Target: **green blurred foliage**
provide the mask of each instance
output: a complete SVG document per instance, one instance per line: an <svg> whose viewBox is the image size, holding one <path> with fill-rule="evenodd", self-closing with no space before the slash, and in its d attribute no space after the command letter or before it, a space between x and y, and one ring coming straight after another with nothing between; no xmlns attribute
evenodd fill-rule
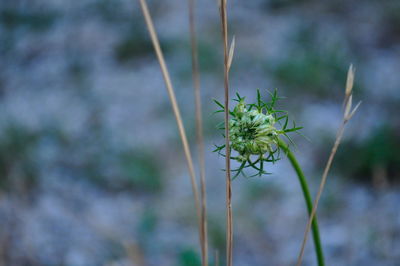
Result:
<svg viewBox="0 0 400 266"><path fill-rule="evenodd" d="M39 10L34 8L28 9L22 9L15 7L0 7L0 26L3 30L0 36L0 54L6 58L8 57L18 44L18 38L19 34L18 30L24 30L40 34L43 33L51 28L58 18L59 14L53 11L45 10Z"/></svg>
<svg viewBox="0 0 400 266"><path fill-rule="evenodd" d="M107 265L112 264L112 262L121 260L121 259L126 257L127 252L125 247L122 242L117 239L114 239L110 237L109 236L106 242L107 248L106 252L104 252L100 255L103 256L99 259L102 261L102 265Z"/></svg>
<svg viewBox="0 0 400 266"><path fill-rule="evenodd" d="M214 44L208 40L198 40L198 59L199 69L201 76L206 75L210 75L215 76L222 72L221 71L223 66L220 61L223 58L218 54L218 50L215 47L215 42ZM189 60L182 61L176 69L172 69L171 71L174 76L178 77L178 80L188 83L192 86L192 68L191 53L190 55L191 48L189 40L176 40L170 50L177 51L183 51L187 52L186 56Z"/></svg>
<svg viewBox="0 0 400 266"><path fill-rule="evenodd" d="M159 221L157 210L154 208L146 208L139 214L139 220L137 224L135 229L135 233L137 237L136 239L138 246L142 251L145 257L151 256L152 252L157 252L159 245L154 242L155 234Z"/></svg>
<svg viewBox="0 0 400 266"><path fill-rule="evenodd" d="M0 189L7 190L23 189L25 191L29 190L36 184L39 173L38 165L36 159L36 149L40 135L37 133L15 124L11 124L4 128L0 137Z"/></svg>
<svg viewBox="0 0 400 266"><path fill-rule="evenodd" d="M48 11L29 9L8 8L0 11L0 23L8 29L13 30L19 28L23 28L39 32L47 30L53 25L57 18L58 14L52 11Z"/></svg>
<svg viewBox="0 0 400 266"><path fill-rule="evenodd" d="M103 21L111 23L115 23L122 22L125 20L130 19L126 14L125 10L122 8L122 4L120 0L108 1L110 0L99 0L94 2L93 6L89 7L94 9L94 11Z"/></svg>
<svg viewBox="0 0 400 266"><path fill-rule="evenodd" d="M291 92L304 92L317 97L333 97L337 96L336 89L343 88L346 76L349 60L344 58L343 53L343 47L339 45L335 45L328 47L322 47L315 39L315 29L311 26L306 28L301 28L293 40L298 45L289 52L289 56L275 66L271 66L274 77L281 83L283 87Z"/></svg>
<svg viewBox="0 0 400 266"><path fill-rule="evenodd" d="M142 214L140 220L138 224L137 230L139 234L139 238L142 240L146 240L155 230L158 222L158 218L154 210L150 209L145 209Z"/></svg>
<svg viewBox="0 0 400 266"><path fill-rule="evenodd" d="M114 55L118 62L122 63L126 63L136 58L153 55L154 51L153 46L145 29L144 25L136 25L130 28L127 32L116 45L114 49ZM164 41L160 40L162 42L163 52L167 54L169 50L169 45Z"/></svg>
<svg viewBox="0 0 400 266"><path fill-rule="evenodd" d="M400 1L393 0L391 1L382 1L382 21L383 25L382 30L379 34L378 43L380 47L385 48L392 48L390 47L396 48L400 40Z"/></svg>
<svg viewBox="0 0 400 266"><path fill-rule="evenodd" d="M283 191L281 187L275 184L270 182L266 184L265 182L261 183L256 180L256 178L251 179L253 180L248 180L248 181L245 187L245 194L244 198L245 198L247 202L246 204L257 201L262 200L266 200L277 201L284 197ZM272 177L267 175L260 178L274 178Z"/></svg>
<svg viewBox="0 0 400 266"><path fill-rule="evenodd" d="M116 191L114 192L130 190L140 193L158 193L163 189L160 167L157 163L157 159L148 153L140 151L134 151L130 150L119 153L115 153L105 148L93 151L90 155L75 164L74 170L78 171L81 177L90 181L94 184L107 190ZM111 161L116 164L111 166L116 170L111 173L105 173L103 165L111 163L108 156L116 158L116 161Z"/></svg>
<svg viewBox="0 0 400 266"><path fill-rule="evenodd" d="M314 51L310 50L306 50L304 53L296 56L294 55L289 59L279 64L275 69L274 74L277 79L284 84L284 87L293 90L301 90L320 97L325 97L329 95L332 90L330 84L336 84L340 86L337 82L338 80L342 80L345 75L346 71L344 67L342 67L334 51L323 57Z"/></svg>
<svg viewBox="0 0 400 266"><path fill-rule="evenodd" d="M91 69L89 64L85 58L81 56L81 57L73 55L66 58L67 62L66 72L70 79L70 80L73 84L74 85L80 89L85 88L87 83L86 81Z"/></svg>
<svg viewBox="0 0 400 266"><path fill-rule="evenodd" d="M119 160L121 173L120 177L113 181L117 183L113 185L121 188L128 188L137 189L141 191L152 192L157 192L161 191L162 187L161 174L161 170L156 157L148 153L140 151L128 151L120 154Z"/></svg>
<svg viewBox="0 0 400 266"><path fill-rule="evenodd" d="M155 56L153 46L145 24L143 16L135 10L130 11L121 1L112 1L102 0L94 3L94 8L102 20L103 21L108 23L108 26L115 27L118 31L123 28L123 33L117 42L114 47L114 57L120 64L132 62L135 59L150 56ZM165 4L158 1L149 1L149 9L151 10L152 16L156 18L163 15ZM166 55L171 51L176 49L176 43L159 36L159 40L164 53Z"/></svg>
<svg viewBox="0 0 400 266"><path fill-rule="evenodd" d="M294 7L292 6L298 5L309 2L313 1L311 0L265 0L267 1L263 1L263 8L267 10L281 10L287 8Z"/></svg>
<svg viewBox="0 0 400 266"><path fill-rule="evenodd" d="M338 213L346 207L345 204L346 204L345 200L341 197L340 193L337 193L338 189L337 188L333 189L332 190L331 186L327 186L324 191L324 195L321 199L320 206L318 212L324 217L335 219Z"/></svg>
<svg viewBox="0 0 400 266"><path fill-rule="evenodd" d="M219 50L215 48L215 42L203 40L199 40L198 44L199 64L201 73L210 73L221 72L223 67L223 66L221 62L223 56L219 54Z"/></svg>
<svg viewBox="0 0 400 266"><path fill-rule="evenodd" d="M224 256L225 247L226 243L225 229L225 225L224 221L219 220L218 217L209 215L208 223L209 237L209 241L210 249L217 250L221 252L220 257L222 260Z"/></svg>
<svg viewBox="0 0 400 266"><path fill-rule="evenodd" d="M353 140L349 140L342 143L341 148L338 152L337 157L336 169L337 169L343 173L364 182L372 182L373 176L377 173L377 169L380 169L382 174L384 174L388 181L398 183L400 182L400 136L398 128L391 125L387 124L381 126L373 131L371 135L363 142L358 142Z"/></svg>
<svg viewBox="0 0 400 266"><path fill-rule="evenodd" d="M188 248L181 251L178 257L179 258L179 262L178 265L181 266L199 266L201 265L201 261L199 255L192 249Z"/></svg>
<svg viewBox="0 0 400 266"><path fill-rule="evenodd" d="M45 128L36 132L18 124L10 124L3 127L0 136L0 189L11 191L18 189L32 190L40 179L40 167L46 167L46 162L36 155L44 148L49 147L56 152L51 159L52 168L67 169L83 180L87 180L107 190L116 191L133 190L142 193L159 193L163 186L161 178L161 166L157 163L157 159L153 154L139 150L127 150L120 152L116 152L104 143L100 145L101 139L96 137L91 142L86 139L73 140L57 128ZM81 154L80 145L85 145L91 152ZM116 169L110 173L103 170L111 163L110 167ZM60 154L71 155L60 158ZM116 160L110 160L110 156Z"/></svg>

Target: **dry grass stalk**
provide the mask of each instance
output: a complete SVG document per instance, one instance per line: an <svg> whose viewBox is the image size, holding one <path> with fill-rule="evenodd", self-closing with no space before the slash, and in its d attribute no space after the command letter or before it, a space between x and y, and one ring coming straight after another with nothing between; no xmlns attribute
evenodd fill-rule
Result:
<svg viewBox="0 0 400 266"><path fill-rule="evenodd" d="M165 62L164 58L150 14L147 5L146 0L139 0L149 33L160 65L163 76L167 89L169 97L177 123L180 136L183 146L189 172L195 204L199 225L199 234L200 242L202 241L201 232L201 212L199 200L199 195L196 180L193 164L193 162L190 151L183 123L178 106L168 70Z"/></svg>
<svg viewBox="0 0 400 266"><path fill-rule="evenodd" d="M302 244L301 248L296 265L300 266L303 258L304 252L308 237L311 227L312 221L316 213L320 198L324 188L327 178L330 169L335 155L340 144L344 131L346 124L350 120L357 110L361 103L360 101L353 110L352 107L352 92L354 80L354 69L352 65L350 65L347 76L344 104L344 113L342 122L338 130L335 141L322 176L322 178L317 194L316 198L313 203L313 208L308 220L308 221L304 235Z"/></svg>
<svg viewBox="0 0 400 266"><path fill-rule="evenodd" d="M233 236L233 226L232 207L231 200L232 196L231 189L231 182L230 159L230 150L229 127L229 76L230 62L232 61L234 45L231 45L231 56L228 55L228 30L227 19L226 0L221 0L220 5L220 12L222 31L223 40L224 60L224 89L225 93L224 97L225 117L225 146L226 154L225 152L226 186L226 226L227 230L226 239L226 254L227 266L232 266Z"/></svg>
<svg viewBox="0 0 400 266"><path fill-rule="evenodd" d="M198 57L198 52L196 36L195 21L195 0L189 0L189 18L190 38L191 46L192 68L192 76L194 85L195 101L196 125L196 137L200 174L200 184L201 206L201 241L202 263L203 266L208 266L208 252L207 219L207 210L206 189L205 166L203 127L202 116L202 112L200 88L200 79Z"/></svg>

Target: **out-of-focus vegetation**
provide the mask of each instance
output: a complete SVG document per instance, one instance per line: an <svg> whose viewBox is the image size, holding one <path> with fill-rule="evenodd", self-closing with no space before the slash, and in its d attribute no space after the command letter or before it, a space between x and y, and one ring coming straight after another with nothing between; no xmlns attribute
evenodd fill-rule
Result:
<svg viewBox="0 0 400 266"><path fill-rule="evenodd" d="M374 130L372 134L365 140L361 142L354 140L349 140L343 143L343 147L339 154L338 158L337 169L351 177L353 177L361 181L371 184L375 182L388 182L393 185L398 185L400 181L400 136L398 128L392 125L384 124Z"/></svg>
<svg viewBox="0 0 400 266"><path fill-rule="evenodd" d="M147 34L144 30L144 25L141 25L141 27L137 27L135 24L135 27L129 29L127 33L120 42L116 45L115 50L115 55L116 59L120 62L124 62L140 57L152 55L153 51L152 44L148 38Z"/></svg>
<svg viewBox="0 0 400 266"><path fill-rule="evenodd" d="M34 31L38 32L42 32L49 29L53 25L57 18L58 14L54 12L49 11L37 10L25 9L11 8L7 8L0 11L0 22L6 29L10 30L21 29Z"/></svg>
<svg viewBox="0 0 400 266"><path fill-rule="evenodd" d="M26 193L35 186L39 174L38 163L35 159L36 157L37 148L40 135L35 132L31 132L18 125L10 125L4 129L0 137L0 173L1 177L0 182L0 188L4 191L16 191L22 193Z"/></svg>
<svg viewBox="0 0 400 266"><path fill-rule="evenodd" d="M190 249L189 249L181 251L179 256L179 260L180 260L179 266L200 266L201 264L200 258L199 257L195 251Z"/></svg>
<svg viewBox="0 0 400 266"><path fill-rule="evenodd" d="M340 42L326 46L322 45L321 41L314 40L316 33L313 25L308 25L298 31L298 35L292 40L298 47L288 52L284 60L278 64L271 66L274 77L281 83L281 87L296 95L300 91L307 93L313 97L327 98L331 97L340 99L335 92L339 91L343 86L343 80L347 73L346 62L350 60L343 55L344 50Z"/></svg>
<svg viewBox="0 0 400 266"><path fill-rule="evenodd" d="M124 0L43 1L39 0L0 0L0 149L0 265L128 265L132 261L140 265L199 266L195 216L183 155L159 68L137 2ZM321 1L268 0L230 2L230 32L237 37L231 77L232 91L237 91L251 99L255 89L278 89L286 98L284 106L304 128L303 132L312 142L300 137L297 153L313 187L317 187L320 173L332 144L337 116L340 112L347 69L351 62L356 67L355 96L363 102L339 149L332 174L318 212L327 259L332 265L395 265L400 257L398 212L400 169L399 101L399 79L400 1L367 1L361 3L341 0ZM273 265L293 264L305 223L305 214L293 172L284 168L284 158L278 166L268 166L273 175L247 181L236 180L233 184L235 214L235 260L238 265L263 265L267 260ZM223 159L211 153L212 144L222 142L215 125L219 118L212 115L212 98L222 99L222 49L217 6L214 1L198 1L198 41L206 148L207 176L209 200L209 233L210 259L218 250L222 266L225 256L224 189ZM177 93L191 147L195 148L194 100L192 91L190 49L187 20L187 6L177 1L148 1ZM305 264L313 266L314 259L311 253L305 257Z"/></svg>
<svg viewBox="0 0 400 266"><path fill-rule="evenodd" d="M134 190L138 192L144 192L159 193L162 188L161 173L160 165L155 163L157 160L153 154L147 151L135 150L128 150L120 152L113 151L108 147L93 143L93 147L85 147L89 150L93 150L83 157L79 156L76 159L76 153L80 152L79 143L74 143L59 131L52 129L46 129L42 131L33 131L21 125L11 124L4 128L0 138L0 171L2 178L0 181L0 188L7 191L22 189L27 192L33 189L41 176L40 168L44 166L38 153L41 145L53 145L57 148L66 153L66 158L55 159L52 166L66 167L72 170L77 174L85 178L89 181L106 189L118 191L125 190ZM111 155L116 159L113 163L111 171L105 171L105 167L101 162L109 164L107 157Z"/></svg>

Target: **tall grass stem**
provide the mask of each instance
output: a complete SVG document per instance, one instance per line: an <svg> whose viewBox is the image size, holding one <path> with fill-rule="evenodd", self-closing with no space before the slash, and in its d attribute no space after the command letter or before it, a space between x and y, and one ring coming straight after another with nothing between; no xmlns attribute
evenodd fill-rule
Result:
<svg viewBox="0 0 400 266"><path fill-rule="evenodd" d="M202 262L202 266L208 266L208 243L207 208L206 178L205 173L205 166L204 143L203 131L202 110L201 98L200 83L200 76L198 58L198 52L195 22L195 8L196 0L189 0L189 17L190 39L191 47L192 69L192 76L194 88L195 100L196 133L196 137L200 175L200 184L201 206L201 242Z"/></svg>
<svg viewBox="0 0 400 266"><path fill-rule="evenodd" d="M226 155L225 160L226 182L226 231L227 229L226 238L226 266L233 266L233 224L232 205L231 198L232 200L231 180L230 157L230 149L229 126L229 66L228 43L228 34L227 15L226 0L221 0L220 5L220 12L222 31L223 42L224 62L224 105L225 109L224 113L225 127L225 147Z"/></svg>
<svg viewBox="0 0 400 266"><path fill-rule="evenodd" d="M357 110L361 103L360 101L352 110L352 92L354 80L354 73L355 71L352 65L350 65L347 76L346 86L345 91L345 95L343 103L344 110L343 119L336 136L335 142L333 146L326 165L323 173L320 185L318 190L317 195L314 201L313 206L304 234L303 240L297 262L296 266L300 266L302 261L308 237L309 232L315 215L318 207L319 201L326 183L327 177L336 153L341 141L347 123L353 116Z"/></svg>
<svg viewBox="0 0 400 266"><path fill-rule="evenodd" d="M146 23L161 69L172 107L175 118L177 123L180 136L182 143L189 172L192 189L198 221L198 227L200 244L202 242L201 231L201 210L199 200L199 195L197 186L195 173L191 154L183 123L178 105L176 99L174 91L170 77L161 48L159 42L153 23L151 16L149 12L146 0L139 0L141 7Z"/></svg>

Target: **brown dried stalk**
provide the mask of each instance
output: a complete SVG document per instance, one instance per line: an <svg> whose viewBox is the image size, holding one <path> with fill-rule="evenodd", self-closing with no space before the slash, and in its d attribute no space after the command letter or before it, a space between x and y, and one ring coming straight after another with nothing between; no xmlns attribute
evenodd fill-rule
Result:
<svg viewBox="0 0 400 266"><path fill-rule="evenodd" d="M230 149L229 126L229 72L233 56L234 46L234 42L233 40L228 55L228 30L227 19L226 0L221 0L220 5L220 12L222 31L223 40L224 60L224 89L225 93L224 97L225 121L225 145L226 185L226 225L227 229L226 240L226 246L227 266L232 266L233 240L233 224L232 207L231 200L232 196L231 187L230 155Z"/></svg>
<svg viewBox="0 0 400 266"><path fill-rule="evenodd" d="M205 172L203 127L202 116L202 112L200 88L200 79L198 57L198 52L196 36L195 21L195 0L189 0L189 18L190 38L191 46L192 68L192 76L194 85L195 101L196 125L196 140L197 144L200 173L200 184L201 206L201 241L202 263L203 266L208 266L208 251L207 218L206 182Z"/></svg>
<svg viewBox="0 0 400 266"><path fill-rule="evenodd" d="M312 211L309 217L308 221L304 235L302 244L296 266L300 266L303 258L304 252L312 222L316 213L320 198L324 188L328 174L332 164L334 157L339 146L344 132L345 126L355 113L362 102L358 103L355 108L351 111L352 107L352 91L354 80L354 69L351 64L348 71L346 86L344 104L345 109L342 122L339 128L337 133L335 142L332 149L325 168L323 173L322 178L316 198L314 201Z"/></svg>
<svg viewBox="0 0 400 266"><path fill-rule="evenodd" d="M180 136L183 146L189 172L195 204L199 226L199 234L200 244L202 241L201 230L201 212L199 200L199 196L193 164L193 163L186 135L183 123L176 99L174 91L166 64L164 58L150 14L147 5L146 0L139 0L149 33L160 65L163 76L167 89L169 97L173 110L174 115L177 123Z"/></svg>

